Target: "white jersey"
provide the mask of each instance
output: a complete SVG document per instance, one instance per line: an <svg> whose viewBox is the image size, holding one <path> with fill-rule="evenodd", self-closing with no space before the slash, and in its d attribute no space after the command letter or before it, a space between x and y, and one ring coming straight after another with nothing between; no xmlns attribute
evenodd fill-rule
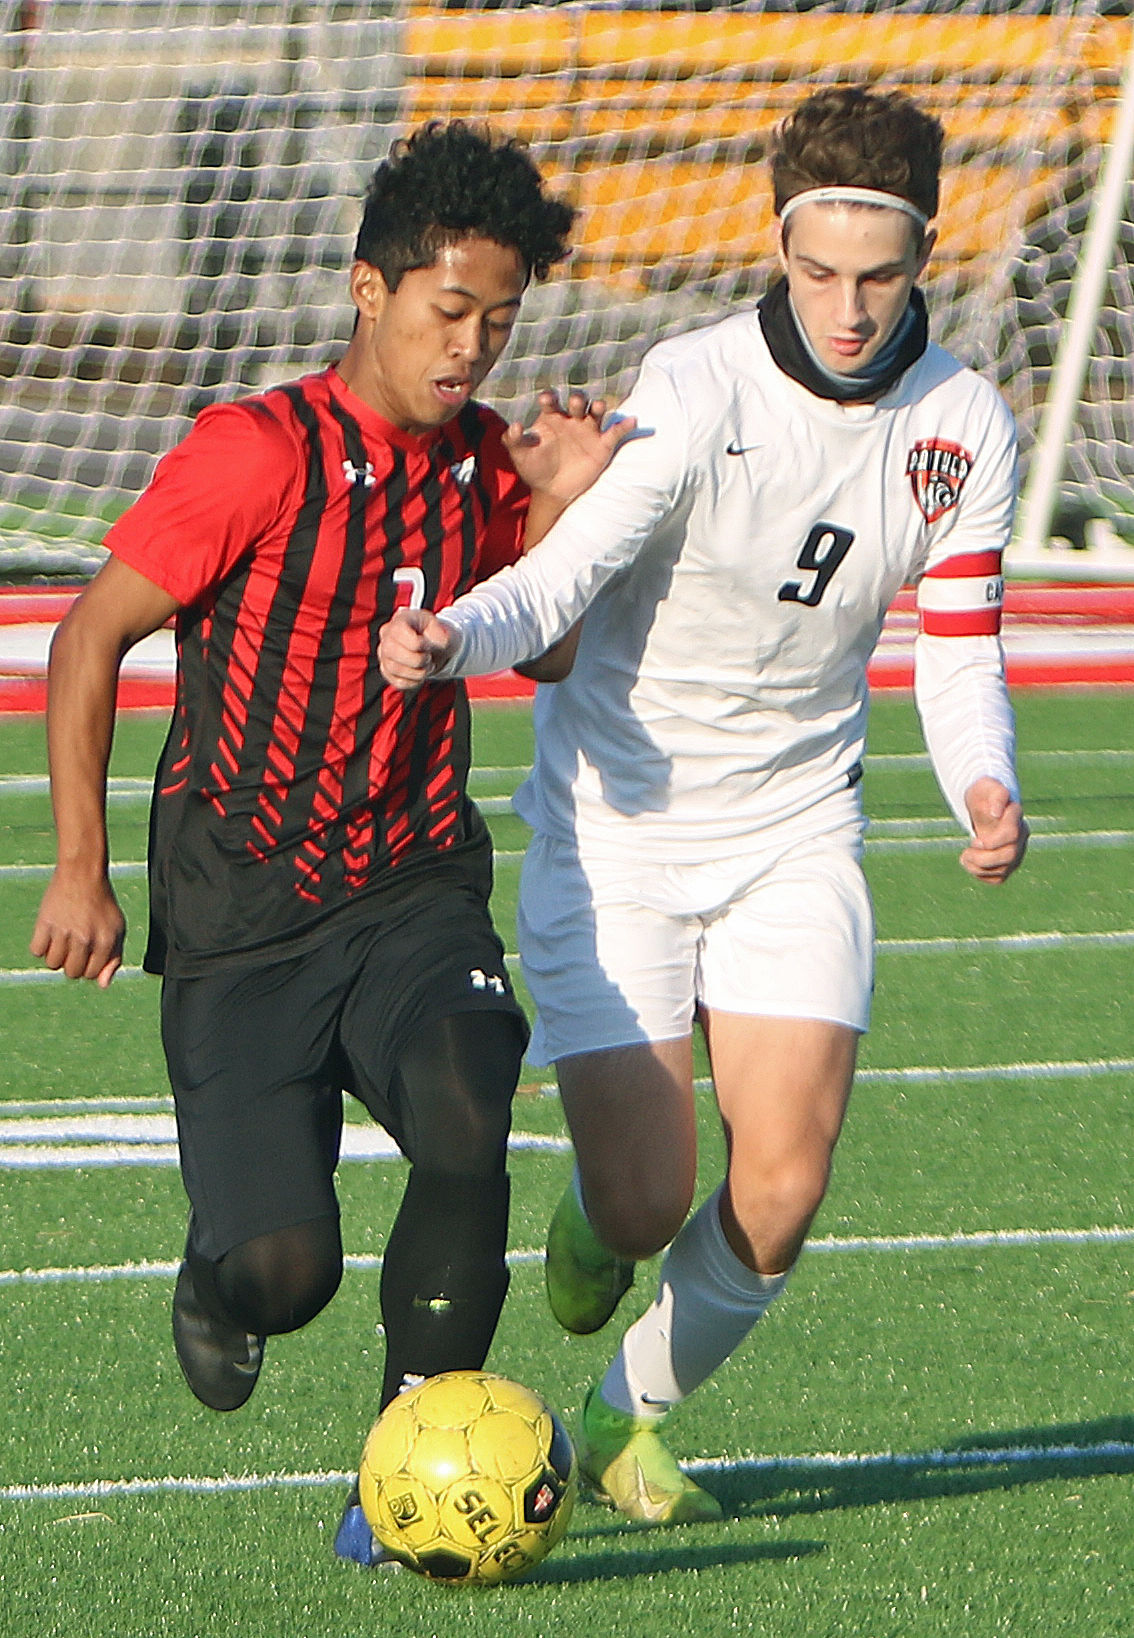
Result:
<svg viewBox="0 0 1134 1638"><path fill-rule="evenodd" d="M767 845L769 827L791 820L799 836L845 820L846 804L824 800L856 784L866 746L867 668L888 605L905 582L920 581L919 699L938 776L959 819L971 780L988 773L1016 792L999 631L1000 553L1008 540L1015 497L1016 443L1011 414L993 387L932 344L877 404L841 405L810 394L775 365L754 312L745 312L653 348L624 407L640 428L532 553L441 612L462 638L448 674L499 670L545 651L589 607L571 676L537 691L535 768L515 804L536 829L601 851L681 861Z"/></svg>

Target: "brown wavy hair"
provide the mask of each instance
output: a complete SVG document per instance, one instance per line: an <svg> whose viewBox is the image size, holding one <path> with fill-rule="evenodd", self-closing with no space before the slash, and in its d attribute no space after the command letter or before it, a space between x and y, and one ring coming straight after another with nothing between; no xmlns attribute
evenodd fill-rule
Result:
<svg viewBox="0 0 1134 1638"><path fill-rule="evenodd" d="M895 194L911 203L930 220L937 214L944 130L940 122L903 93L874 91L864 87L834 87L811 94L777 127L770 155L776 214L794 195L812 188L830 186L868 187Z"/></svg>

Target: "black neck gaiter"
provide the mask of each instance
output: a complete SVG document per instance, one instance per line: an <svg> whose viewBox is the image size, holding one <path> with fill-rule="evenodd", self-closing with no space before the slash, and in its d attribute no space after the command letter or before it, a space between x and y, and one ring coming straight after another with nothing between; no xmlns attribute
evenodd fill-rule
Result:
<svg viewBox="0 0 1134 1638"><path fill-rule="evenodd" d="M909 311L913 322L899 329L898 344L889 358L890 344L885 347L873 363L881 369L872 368L858 379L854 374L836 378L822 370L812 356L801 335L790 304L787 278L780 278L758 304L759 324L775 363L786 374L816 396L837 402L852 403L877 399L890 389L907 369L922 356L928 344L928 316L923 294L915 287L911 292Z"/></svg>

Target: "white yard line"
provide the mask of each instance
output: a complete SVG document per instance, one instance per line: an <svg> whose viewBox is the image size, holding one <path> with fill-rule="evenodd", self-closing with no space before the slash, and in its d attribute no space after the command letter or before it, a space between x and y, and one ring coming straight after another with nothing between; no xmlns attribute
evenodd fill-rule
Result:
<svg viewBox="0 0 1134 1638"><path fill-rule="evenodd" d="M965 839L952 821L920 820L872 821L865 842L867 852L891 853L907 851L949 852L963 848ZM1061 847L1080 848L1109 848L1127 845L1134 840L1134 831L1126 829L1075 831L1045 830L1043 819L1034 822L1029 845L1032 850ZM49 863L14 863L0 865L0 882L46 880L55 868ZM109 875L120 879L143 877L147 868L144 859L112 862ZM524 849L494 850L493 859L496 864L514 864L524 859ZM494 811L481 804L485 811Z"/></svg>
<svg viewBox="0 0 1134 1638"><path fill-rule="evenodd" d="M45 880L50 877L54 869L53 864L0 864L0 881L16 881ZM147 867L144 860L111 862L109 873L114 879L125 879L145 876Z"/></svg>
<svg viewBox="0 0 1134 1638"><path fill-rule="evenodd" d="M954 1067L924 1066L889 1068L859 1069L855 1076L856 1084L883 1084L956 1083L994 1081L1085 1079L1134 1073L1134 1058L1116 1058L1095 1060L1039 1061L995 1065Z"/></svg>
<svg viewBox="0 0 1134 1638"><path fill-rule="evenodd" d="M681 1463L688 1472L696 1474L787 1473L814 1475L836 1472L923 1470L955 1470L994 1467L1022 1467L1046 1463L1074 1463L1115 1460L1124 1462L1134 1460L1134 1442L1105 1441L1094 1444L1033 1445L951 1450L936 1449L923 1452L830 1453L790 1456L755 1456L733 1459L701 1458Z"/></svg>
<svg viewBox="0 0 1134 1638"><path fill-rule="evenodd" d="M1134 1243L1134 1227L1118 1226L1060 1229L1016 1229L896 1236L822 1237L806 1242L805 1251L809 1256L852 1254L862 1255L915 1254L956 1250L1035 1249L1057 1245L1086 1246L1113 1246ZM0 1287L69 1284L110 1284L125 1281L170 1280L178 1273L178 1261L142 1261L108 1265L67 1266L0 1270ZM381 1255L345 1255L344 1266L349 1271L367 1273L382 1269ZM543 1249L518 1249L508 1253L506 1260L511 1268L543 1262Z"/></svg>
<svg viewBox="0 0 1134 1638"><path fill-rule="evenodd" d="M1074 1081L1134 1073L1134 1058L1043 1058L1022 1063L970 1063L958 1066L919 1065L893 1070L858 1070L854 1081L871 1084L965 1081ZM172 1118L174 1103L168 1093L155 1093L148 1097L43 1097L0 1103L0 1141L9 1129L24 1129L27 1121L29 1136L43 1135L48 1120L61 1115L77 1115L105 1127L108 1115ZM368 1121L346 1122L345 1132L366 1132L371 1129ZM710 1081L704 1076L694 1083L700 1093L710 1092ZM532 1147L538 1142L559 1143L559 1138L539 1138L529 1132ZM82 1138L92 1135L93 1127L76 1127ZM555 1086L540 1086L541 1094L554 1094ZM134 1126L134 1135L143 1141L143 1129ZM518 1141L525 1133L512 1133ZM163 1131L173 1133L171 1124Z"/></svg>
<svg viewBox="0 0 1134 1638"><path fill-rule="evenodd" d="M173 1115L101 1117L89 1115L63 1119L0 1119L0 1171L64 1170L140 1166L176 1166L179 1158ZM340 1155L341 1164L401 1160L401 1153L391 1138L378 1125L345 1124ZM571 1148L567 1138L514 1131L508 1143L512 1152L534 1151L567 1152Z"/></svg>
<svg viewBox="0 0 1134 1638"><path fill-rule="evenodd" d="M0 969L0 986L19 986L29 984L66 982L60 972L38 967L19 969ZM144 976L144 970L139 966L124 966L118 970L114 981L134 979Z"/></svg>
<svg viewBox="0 0 1134 1638"><path fill-rule="evenodd" d="M1059 848L1109 848L1126 846L1134 841L1134 831L1123 829L1108 830L1040 832L1032 835L1028 844L1031 851ZM872 838L868 833L865 844L867 852L892 853L911 851L931 851L935 852L959 850L965 843L957 831L951 836L884 837Z"/></svg>
<svg viewBox="0 0 1134 1638"><path fill-rule="evenodd" d="M1134 748L1059 748L1030 750L1022 747L1017 753L1017 760L1022 763L1058 761L1102 764L1134 761ZM505 783L514 786L531 774L530 766L478 765L470 769L469 784L486 785ZM932 767L927 753L867 753L866 768L927 769ZM47 794L50 788L47 775L2 775L0 779L0 794ZM108 795L150 797L153 785L153 776L117 776L108 780Z"/></svg>
<svg viewBox="0 0 1134 1638"><path fill-rule="evenodd" d="M1062 748L1029 750L1025 748L1017 750L1017 760L1022 763L1054 761L1078 761L1103 764L1111 762L1134 761L1134 749L1124 748ZM867 768L929 769L932 765L926 752L868 754L866 760Z"/></svg>
<svg viewBox="0 0 1134 1638"><path fill-rule="evenodd" d="M877 954L949 953L961 951L994 950L1015 951L1031 949L1044 950L1102 948L1124 948L1134 942L1134 929L1119 929L1111 931L1087 932L1047 931L1043 932L911 939L882 939L876 943ZM63 981L61 973L36 968L0 969L0 987ZM114 981L146 977L141 966L123 966ZM505 959L513 968L520 961L517 953L508 952Z"/></svg>
<svg viewBox="0 0 1134 1638"><path fill-rule="evenodd" d="M998 950L1114 948L1124 947L1134 943L1134 929L1117 930L1086 933L1060 931L947 937L887 939L877 941L876 948L877 954L944 953L985 948Z"/></svg>
<svg viewBox="0 0 1134 1638"><path fill-rule="evenodd" d="M918 1452L822 1452L787 1455L753 1455L734 1459L699 1458L681 1464L694 1475L763 1473L810 1478L862 1472L935 1471L1000 1468L1015 1469L1054 1464L1065 1466L1111 1462L1124 1464L1134 1460L1134 1442L1104 1441L1090 1444L1060 1443L960 1449L934 1449ZM0 1502L109 1500L172 1493L206 1495L344 1486L354 1482L354 1472L331 1470L199 1477L140 1477L68 1483L30 1483L0 1487Z"/></svg>
<svg viewBox="0 0 1134 1638"><path fill-rule="evenodd" d="M127 1280L167 1280L176 1276L180 1265L178 1261L144 1261L109 1265L98 1265L15 1270L0 1270L0 1288L14 1285L93 1284L114 1283ZM345 1255L343 1261L346 1269L356 1272L370 1272L381 1270L382 1258L377 1255ZM542 1262L542 1250L509 1252L506 1260L510 1266L520 1266L527 1263Z"/></svg>
<svg viewBox="0 0 1134 1638"><path fill-rule="evenodd" d="M48 795L51 788L47 775L0 775L0 795ZM107 782L107 795L109 799L149 799L152 793L154 780L150 777L110 777Z"/></svg>
<svg viewBox="0 0 1134 1638"><path fill-rule="evenodd" d="M1101 1058L1088 1060L1047 1060L960 1066L920 1066L893 1068L859 1068L855 1080L869 1082L912 1081L971 1081L1080 1079L1134 1073L1134 1058ZM6 1120L16 1117L77 1114L84 1115L172 1113L173 1104L169 1093L131 1098L102 1097L0 1101L0 1133ZM694 1082L698 1090L708 1091L711 1083L705 1077ZM546 1085L538 1089L544 1095L555 1092L554 1086Z"/></svg>

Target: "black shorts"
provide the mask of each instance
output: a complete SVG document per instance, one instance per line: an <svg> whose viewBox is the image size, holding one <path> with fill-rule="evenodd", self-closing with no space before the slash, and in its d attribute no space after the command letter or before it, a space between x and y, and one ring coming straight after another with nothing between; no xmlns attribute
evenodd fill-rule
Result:
<svg viewBox="0 0 1134 1638"><path fill-rule="evenodd" d="M403 1149L407 1147L393 1086L399 1056L418 1031L460 1011L504 1012L515 1021L520 1054L528 1028L506 972L503 948L481 897L468 886L423 879L418 890L385 907L376 900L373 921L329 931L324 942L290 956L189 976L166 976L162 994L162 1034L177 1116L183 1181L194 1213L196 1246L213 1260L247 1239L338 1211L332 1182L341 1139L343 1090L357 1097Z"/></svg>

